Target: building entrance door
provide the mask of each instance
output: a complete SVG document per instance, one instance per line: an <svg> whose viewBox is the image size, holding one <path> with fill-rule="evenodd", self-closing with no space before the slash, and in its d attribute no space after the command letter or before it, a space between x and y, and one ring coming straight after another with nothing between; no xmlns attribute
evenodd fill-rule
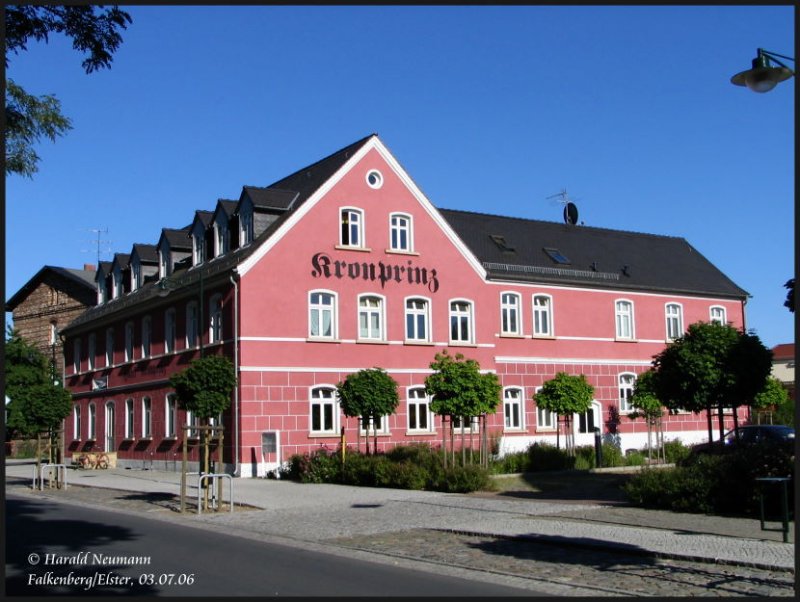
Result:
<svg viewBox="0 0 800 602"><path fill-rule="evenodd" d="M114 435L115 431L115 410L113 402L106 403L105 422L105 451L110 452L115 451L115 439Z"/></svg>

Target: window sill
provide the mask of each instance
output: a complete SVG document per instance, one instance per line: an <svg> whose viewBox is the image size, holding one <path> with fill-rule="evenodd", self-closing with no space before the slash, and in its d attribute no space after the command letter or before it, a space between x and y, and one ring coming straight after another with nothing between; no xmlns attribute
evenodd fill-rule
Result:
<svg viewBox="0 0 800 602"><path fill-rule="evenodd" d="M434 430L426 431L422 430L418 430L414 431L407 430L405 433L406 436L427 436L436 435L436 431Z"/></svg>
<svg viewBox="0 0 800 602"><path fill-rule="evenodd" d="M475 343L469 342L451 341L447 345L454 347L476 348L479 346Z"/></svg>
<svg viewBox="0 0 800 602"><path fill-rule="evenodd" d="M382 340L360 339L357 339L356 342L357 344L380 345L388 345L389 343L388 341Z"/></svg>
<svg viewBox="0 0 800 602"><path fill-rule="evenodd" d="M336 244L334 248L338 250L347 251L365 252L368 253L372 251L372 249L367 247L349 246Z"/></svg>
<svg viewBox="0 0 800 602"><path fill-rule="evenodd" d="M386 249L383 251L387 254L393 254L411 256L420 256L420 253L413 251L404 250L396 249Z"/></svg>
<svg viewBox="0 0 800 602"><path fill-rule="evenodd" d="M405 345L416 346L436 346L434 345L436 344L431 341L415 340L405 340L404 343Z"/></svg>
<svg viewBox="0 0 800 602"><path fill-rule="evenodd" d="M527 434L527 429L522 427L507 427L509 428L504 428L503 433L514 434Z"/></svg>
<svg viewBox="0 0 800 602"><path fill-rule="evenodd" d="M340 438L340 434L331 432L309 432L309 437L322 438Z"/></svg>
<svg viewBox="0 0 800 602"><path fill-rule="evenodd" d="M499 338L510 339L523 339L527 338L525 335L512 333L499 333L501 334L497 335Z"/></svg>
<svg viewBox="0 0 800 602"><path fill-rule="evenodd" d="M141 441L152 441L152 436L146 436L138 438Z"/></svg>
<svg viewBox="0 0 800 602"><path fill-rule="evenodd" d="M535 334L531 336L531 338L537 340L554 340L557 338L553 335L549 334Z"/></svg>
<svg viewBox="0 0 800 602"><path fill-rule="evenodd" d="M637 339L633 338L615 338L614 340L615 342L624 343L634 343L638 342Z"/></svg>
<svg viewBox="0 0 800 602"><path fill-rule="evenodd" d="M341 343L341 340L336 338L316 337L308 337L305 342L320 343Z"/></svg>

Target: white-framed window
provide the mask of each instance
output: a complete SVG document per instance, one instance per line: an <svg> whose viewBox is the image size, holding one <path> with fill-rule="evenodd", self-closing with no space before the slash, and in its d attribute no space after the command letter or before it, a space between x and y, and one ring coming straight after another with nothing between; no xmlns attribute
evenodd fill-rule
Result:
<svg viewBox="0 0 800 602"><path fill-rule="evenodd" d="M96 333L90 333L88 337L87 354L88 370L95 370L96 350Z"/></svg>
<svg viewBox="0 0 800 602"><path fill-rule="evenodd" d="M453 416L452 418L454 433L459 435L464 434L474 434L479 432L479 417L471 417Z"/></svg>
<svg viewBox="0 0 800 602"><path fill-rule="evenodd" d="M132 321L130 321L125 324L125 362L132 361L134 358L134 325Z"/></svg>
<svg viewBox="0 0 800 602"><path fill-rule="evenodd" d="M450 343L472 343L473 321L473 306L471 302L466 300L454 300L450 302L449 318L450 326Z"/></svg>
<svg viewBox="0 0 800 602"><path fill-rule="evenodd" d="M174 308L166 310L164 317L164 353L172 353L175 351L176 335L176 313Z"/></svg>
<svg viewBox="0 0 800 602"><path fill-rule="evenodd" d="M168 242L165 238L158 250L159 256L159 279L170 276L172 273L172 267L170 247Z"/></svg>
<svg viewBox="0 0 800 602"><path fill-rule="evenodd" d="M359 418L359 434L362 436L370 436L374 434L382 435L389 434L389 415L385 415L374 419L370 418L366 420L366 423Z"/></svg>
<svg viewBox="0 0 800 602"><path fill-rule="evenodd" d="M596 401L592 401L589 409L582 413L575 415L577 419L573 421L578 433L587 434L593 434L595 428L600 428L601 424L601 405Z"/></svg>
<svg viewBox="0 0 800 602"><path fill-rule="evenodd" d="M166 396L165 403L165 437L170 438L175 438L177 435L177 408L176 397L174 393L171 393Z"/></svg>
<svg viewBox="0 0 800 602"><path fill-rule="evenodd" d="M427 395L424 387L414 387L408 389L407 400L407 427L409 432L420 432L429 433L433 431L433 423L432 414L430 410L430 397Z"/></svg>
<svg viewBox="0 0 800 602"><path fill-rule="evenodd" d="M114 332L113 328L107 328L105 332L105 362L107 367L112 366L114 358Z"/></svg>
<svg viewBox="0 0 800 602"><path fill-rule="evenodd" d="M375 295L364 295L359 297L358 319L360 340L368 340L379 341L384 340L385 335L384 328L385 318L384 314L385 310L385 303L383 298Z"/></svg>
<svg viewBox="0 0 800 602"><path fill-rule="evenodd" d="M356 208L343 208L340 212L340 245L346 247L365 248L364 233L364 226L363 211Z"/></svg>
<svg viewBox="0 0 800 602"><path fill-rule="evenodd" d="M509 387L504 389L503 394L504 418L504 426L506 430L519 430L524 429L524 418L523 389L515 387Z"/></svg>
<svg viewBox="0 0 800 602"><path fill-rule="evenodd" d="M206 260L206 245L205 232L201 226L196 228L192 238L193 252L193 266L201 265Z"/></svg>
<svg viewBox="0 0 800 602"><path fill-rule="evenodd" d="M49 326L49 344L52 346L58 344L58 331L56 322L51 322Z"/></svg>
<svg viewBox="0 0 800 602"><path fill-rule="evenodd" d="M334 435L338 434L339 424L339 406L335 388L331 386L319 386L311 389L310 396L311 400L310 409L310 430L312 434Z"/></svg>
<svg viewBox="0 0 800 602"><path fill-rule="evenodd" d="M374 169L370 169L367 173L365 178L369 186L374 189L378 189L382 187L383 183L383 177L380 171Z"/></svg>
<svg viewBox="0 0 800 602"><path fill-rule="evenodd" d="M199 321L198 312L198 303L195 301L190 301L186 306L186 348L189 349L198 346Z"/></svg>
<svg viewBox="0 0 800 602"><path fill-rule="evenodd" d="M223 321L222 298L223 297L219 294L212 296L209 303L209 315L210 319L209 338L210 344L222 342L223 338Z"/></svg>
<svg viewBox="0 0 800 602"><path fill-rule="evenodd" d="M337 295L329 291L317 290L309 292L309 337L321 339L336 339L337 335Z"/></svg>
<svg viewBox="0 0 800 602"><path fill-rule="evenodd" d="M631 400L634 391L634 387L636 380L636 375L633 373L620 373L618 379L619 403L619 412L629 412L633 410L633 406Z"/></svg>
<svg viewBox="0 0 800 602"><path fill-rule="evenodd" d="M125 439L130 440L135 439L134 430L134 401L131 397L125 400Z"/></svg>
<svg viewBox="0 0 800 602"><path fill-rule="evenodd" d="M88 440L93 441L96 439L96 407L94 403L90 403L88 407Z"/></svg>
<svg viewBox="0 0 800 602"><path fill-rule="evenodd" d="M82 351L82 346L80 338L75 338L73 345L73 373L79 373L81 369Z"/></svg>
<svg viewBox="0 0 800 602"><path fill-rule="evenodd" d="M116 450L116 439L115 430L116 426L115 421L115 402L112 400L108 400L105 405L105 451L110 452Z"/></svg>
<svg viewBox="0 0 800 602"><path fill-rule="evenodd" d="M543 294L538 294L533 296L533 335L538 336L549 337L553 336L552 307L552 296Z"/></svg>
<svg viewBox="0 0 800 602"><path fill-rule="evenodd" d="M405 301L405 319L406 325L405 330L406 340L416 342L428 342L430 339L430 303L427 299L421 298L407 298Z"/></svg>
<svg viewBox="0 0 800 602"><path fill-rule="evenodd" d="M555 430L557 422L557 417L555 413L550 410L539 407L537 403L537 430ZM535 394L539 392L542 387L540 386L535 388Z"/></svg>
<svg viewBox="0 0 800 602"><path fill-rule="evenodd" d="M621 299L615 301L615 311L616 339L631 340L634 338L634 323L633 304L630 300Z"/></svg>
<svg viewBox="0 0 800 602"><path fill-rule="evenodd" d="M123 295L124 291L124 286L122 272L120 266L116 265L113 270L112 275L112 290L114 299L119 298Z"/></svg>
<svg viewBox="0 0 800 602"><path fill-rule="evenodd" d="M666 337L668 341L673 341L678 338L683 334L683 316L682 305L675 303L668 303L665 307Z"/></svg>
<svg viewBox="0 0 800 602"><path fill-rule="evenodd" d="M185 426L191 427L186 435L188 439L195 439L199 438L199 431L197 427L199 423L199 420L196 415L193 414L191 410L186 410Z"/></svg>
<svg viewBox="0 0 800 602"><path fill-rule="evenodd" d="M142 438L147 439L152 437L152 408L151 399L148 397L142 397L142 429L141 434Z"/></svg>
<svg viewBox="0 0 800 602"><path fill-rule="evenodd" d="M501 335L522 335L521 314L521 298L519 294L512 292L503 292L501 295Z"/></svg>
<svg viewBox="0 0 800 602"><path fill-rule="evenodd" d="M710 322L714 323L718 323L724 325L727 323L726 308L722 306L711 306L709 312L710 310Z"/></svg>
<svg viewBox="0 0 800 602"><path fill-rule="evenodd" d="M213 229L215 234L214 238L215 252L215 257L218 257L226 253L229 249L229 228L222 213L220 213L214 223Z"/></svg>
<svg viewBox="0 0 800 602"><path fill-rule="evenodd" d="M141 358L149 358L151 354L152 334L152 321L149 315L142 318L141 330L142 328L141 339Z"/></svg>
<svg viewBox="0 0 800 602"><path fill-rule="evenodd" d="M78 404L73 407L73 439L80 440L82 435L81 426L81 408Z"/></svg>
<svg viewBox="0 0 800 602"><path fill-rule="evenodd" d="M406 214L394 213L390 215L390 251L413 252L413 241L412 216Z"/></svg>
<svg viewBox="0 0 800 602"><path fill-rule="evenodd" d="M141 287L142 283L142 267L140 262L137 257L131 263L131 291L136 291Z"/></svg>
<svg viewBox="0 0 800 602"><path fill-rule="evenodd" d="M240 235L240 246L244 246L252 242L254 238L254 229L253 212L251 207L246 207L239 213Z"/></svg>

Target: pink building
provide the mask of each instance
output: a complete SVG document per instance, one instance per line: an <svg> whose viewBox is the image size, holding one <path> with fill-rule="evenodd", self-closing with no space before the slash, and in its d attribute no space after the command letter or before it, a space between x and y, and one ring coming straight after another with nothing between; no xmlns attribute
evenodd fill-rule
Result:
<svg viewBox="0 0 800 602"><path fill-rule="evenodd" d="M156 245L138 245L98 269L98 304L65 328L66 382L75 397L75 413L67 422L68 455L89 449L115 451L120 465L180 466L181 426L192 419L175 406L167 379L201 354L226 354L235 364L239 384L229 411L219 418L226 428L225 469L244 477L262 475L296 453L339 444L342 426L349 445L359 438L357 420L342 417L334 387L352 371L381 366L398 382L401 402L396 413L376 424L380 449L400 443L441 441L441 421L430 413L423 383L435 354L444 349L476 359L484 370L497 372L503 387L497 413L488 418L489 436L499 439L501 452L521 450L534 441L556 441L554 417L537 408L533 396L537 388L559 371L585 375L596 391L591 410L573 420L576 444L593 444L595 426L626 449L646 444L646 424L626 418L635 376L649 368L652 357L693 322L715 320L743 327L746 294L684 239L435 208L376 135L371 135L269 186L243 188L239 200L219 200L213 211L197 211L182 229L163 229ZM666 418L666 437L691 442L706 438L706 416L681 412Z"/></svg>

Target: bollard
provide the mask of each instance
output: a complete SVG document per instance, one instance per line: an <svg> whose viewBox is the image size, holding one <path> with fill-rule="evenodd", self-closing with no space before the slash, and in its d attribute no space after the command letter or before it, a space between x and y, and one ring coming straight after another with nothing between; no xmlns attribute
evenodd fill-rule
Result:
<svg viewBox="0 0 800 602"><path fill-rule="evenodd" d="M597 427L594 428L595 442L595 458L596 468L602 467L602 442L601 440L600 429Z"/></svg>

